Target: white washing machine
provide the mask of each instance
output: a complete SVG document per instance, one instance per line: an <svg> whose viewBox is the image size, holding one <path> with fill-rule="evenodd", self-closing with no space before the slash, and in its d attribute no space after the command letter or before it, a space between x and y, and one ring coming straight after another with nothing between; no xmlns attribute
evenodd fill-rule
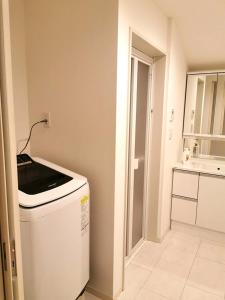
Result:
<svg viewBox="0 0 225 300"><path fill-rule="evenodd" d="M27 154L17 156L19 187L20 219L21 229L23 266L24 278L25 300L73 300L77 298L85 287L89 279L89 186L86 178L39 158L35 158L31 159Z"/></svg>

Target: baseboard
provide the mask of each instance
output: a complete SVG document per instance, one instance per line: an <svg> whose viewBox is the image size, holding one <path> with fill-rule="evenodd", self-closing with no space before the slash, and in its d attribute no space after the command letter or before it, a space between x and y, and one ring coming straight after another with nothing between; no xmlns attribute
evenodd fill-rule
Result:
<svg viewBox="0 0 225 300"><path fill-rule="evenodd" d="M136 245L134 249L130 255L130 256L125 257L125 267L127 267L130 262L139 251L142 247L144 245L145 241L143 238L140 243L137 245Z"/></svg>
<svg viewBox="0 0 225 300"><path fill-rule="evenodd" d="M97 297L101 299L102 300L116 300L111 296L105 295L105 294L89 286L87 286L86 291L91 294L92 294Z"/></svg>
<svg viewBox="0 0 225 300"><path fill-rule="evenodd" d="M161 237L157 236L151 236L151 235L146 238L146 241L149 241L157 243L161 243L164 239L168 233L171 229L169 226L165 231Z"/></svg>
<svg viewBox="0 0 225 300"><path fill-rule="evenodd" d="M158 242L161 243L167 235L171 229L171 227L168 227L165 231L163 235L159 238L158 237Z"/></svg>
<svg viewBox="0 0 225 300"><path fill-rule="evenodd" d="M218 231L211 229L202 227L197 225L193 225L176 221L172 221L172 229L177 230L183 232L187 232L187 230L191 230L193 232L198 232L199 234L199 230L202 233L209 233L218 235L222 237L223 236L224 241L225 239L225 233L223 232ZM205 238L208 239L210 238Z"/></svg>

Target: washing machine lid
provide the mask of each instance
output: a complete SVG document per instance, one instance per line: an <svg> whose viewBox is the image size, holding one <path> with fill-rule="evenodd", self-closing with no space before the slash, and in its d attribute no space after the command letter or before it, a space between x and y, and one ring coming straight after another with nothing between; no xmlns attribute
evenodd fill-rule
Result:
<svg viewBox="0 0 225 300"><path fill-rule="evenodd" d="M87 183L87 179L84 177L54 164L39 158L32 158L30 162L28 158L24 157L25 163L19 161L18 173L19 191L19 202L20 206L27 208L32 208L49 203L62 198L69 194L73 193Z"/></svg>
<svg viewBox="0 0 225 300"><path fill-rule="evenodd" d="M47 166L38 162L33 160L29 155L25 154L17 155L17 159L18 181L18 186L19 190L27 194L32 195L38 194L52 189L60 186L72 180L72 177L65 174Z"/></svg>

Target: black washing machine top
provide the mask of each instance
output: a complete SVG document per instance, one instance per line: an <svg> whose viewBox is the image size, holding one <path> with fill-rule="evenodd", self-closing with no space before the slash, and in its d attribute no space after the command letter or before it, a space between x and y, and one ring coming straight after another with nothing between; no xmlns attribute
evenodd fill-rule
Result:
<svg viewBox="0 0 225 300"><path fill-rule="evenodd" d="M33 160L29 155L25 154L17 155L17 159L18 181L18 186L19 190L27 194L32 195L38 194L55 188L60 186L72 180L73 178L60 172L48 167Z"/></svg>

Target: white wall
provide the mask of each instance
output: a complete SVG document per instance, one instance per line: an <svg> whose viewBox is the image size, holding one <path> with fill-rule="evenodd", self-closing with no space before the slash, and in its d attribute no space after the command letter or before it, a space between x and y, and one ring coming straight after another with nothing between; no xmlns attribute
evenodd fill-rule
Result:
<svg viewBox="0 0 225 300"><path fill-rule="evenodd" d="M4 293L3 278L3 274L2 269L3 271L2 258L2 252L0 248L0 295L1 299L4 299Z"/></svg>
<svg viewBox="0 0 225 300"><path fill-rule="evenodd" d="M32 138L31 149L33 155L40 156L86 176L90 182L91 196L91 280L88 286L111 298L113 291L113 244L114 222L114 184L115 154L116 74L117 20L117 1L113 0L75 0L62 1L58 0L25 0L27 59L30 118L31 122L40 119L43 112L51 112L51 128L46 129L41 126L35 128Z"/></svg>
<svg viewBox="0 0 225 300"><path fill-rule="evenodd" d="M174 165L181 157L183 141L182 140L183 117L185 93L186 73L187 69L186 60L178 32L175 24L172 20L170 23L170 31L169 38L170 42L169 59L168 72L167 79L168 77L166 113L164 127L163 149L162 158L162 170L161 191L161 195L159 200L161 204L161 209L159 221L159 236L162 238L169 229L170 223L171 196L172 174L172 169ZM175 113L173 122L169 122L171 111L173 108ZM172 139L169 138L171 133L172 130Z"/></svg>
<svg viewBox="0 0 225 300"><path fill-rule="evenodd" d="M123 250L124 233L125 195L126 191L125 180L127 135L128 97L129 67L129 58L130 28L132 28L136 33L141 35L145 40L163 52L167 52L167 31L168 19L151 0L119 0L119 14L118 37L118 50L117 73L117 99L116 132L116 161L115 184L115 213L114 217L115 221L114 242L114 295L116 295L122 288L121 284L123 276Z"/></svg>
<svg viewBox="0 0 225 300"><path fill-rule="evenodd" d="M29 121L28 104L27 85L26 62L25 36L24 19L24 0L10 0L11 41L12 49L12 56L13 78L13 84L15 120L16 139L17 145L17 151L20 151L24 147L25 141L29 134ZM27 150L29 151L29 146Z"/></svg>
<svg viewBox="0 0 225 300"><path fill-rule="evenodd" d="M128 103L129 61L128 62L130 40L129 31L130 27L150 44L154 46L167 55L167 80L165 88L164 110L163 113L166 117L163 127L161 162L161 176L159 202L159 215L158 238L161 239L169 228L170 218L170 195L172 179L171 175L174 164L179 159L182 143L182 133L185 81L186 63L179 37L176 31L176 27L174 23L170 25L168 18L160 11L153 1L121 0L119 3L119 22L118 53L117 86L117 124L116 147L116 167L115 214L114 218L116 219L114 255L115 259L114 272L117 276L114 282L114 290L116 291L120 289L122 273L122 257L123 247L122 242L124 237L124 233L121 229L124 225L125 201L120 200L126 196L125 176L125 172L120 171L126 169L126 143ZM173 138L170 142L168 137L170 126L168 116L171 108L175 109L175 120L173 123ZM171 27L171 31L167 30Z"/></svg>
<svg viewBox="0 0 225 300"><path fill-rule="evenodd" d="M168 62L167 56L163 56L155 61L153 67L152 90L152 95L151 99L153 112L150 117L151 121L151 137L150 150L149 157L150 155L149 178L149 197L147 200L147 210L146 214L147 220L146 239L154 241L160 241L161 237L158 232L159 210L160 205L159 196L160 198L162 163L163 132L163 126L165 105L165 101L167 98L167 88L166 73Z"/></svg>

